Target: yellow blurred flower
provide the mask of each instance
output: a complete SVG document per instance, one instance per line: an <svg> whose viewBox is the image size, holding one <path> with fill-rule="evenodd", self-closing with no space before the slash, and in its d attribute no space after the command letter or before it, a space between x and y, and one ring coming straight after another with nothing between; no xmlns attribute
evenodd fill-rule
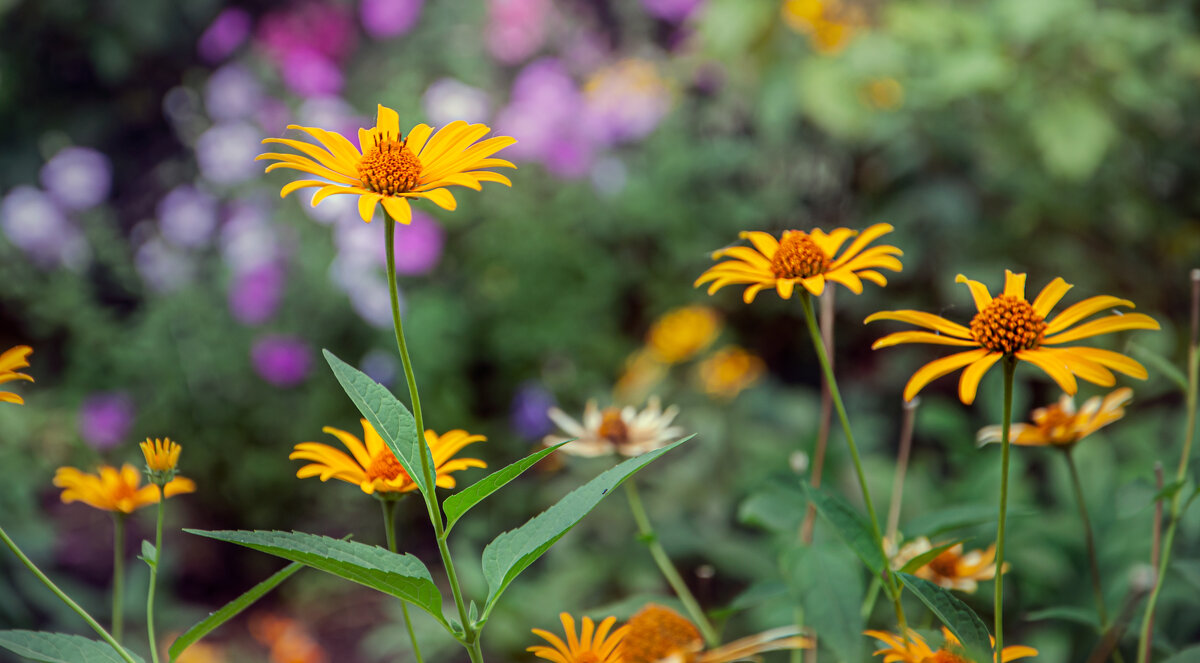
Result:
<svg viewBox="0 0 1200 663"><path fill-rule="evenodd" d="M357 485L367 494L382 493L405 493L417 490L417 485L407 474L393 453L368 421L362 418L364 441L348 432L331 427L323 427L323 432L333 435L350 451L351 456L326 444L311 442L298 443L288 459L312 461L297 471L297 478L319 477L323 482L333 478ZM474 467L486 467L485 461L473 458L452 458L468 444L486 440L486 436L470 434L463 430L452 430L440 436L432 430L425 430L425 440L431 450L435 466L437 487L455 488L456 480L452 473Z"/></svg>
<svg viewBox="0 0 1200 663"><path fill-rule="evenodd" d="M581 421L577 421L555 406L547 414L567 436L549 435L544 438L544 444L549 447L568 440L575 439L561 448L561 452L584 457L595 457L616 453L632 457L657 449L679 438L683 432L682 428L670 425L679 412L677 406L670 406L664 412L659 397L654 396L649 399L646 409L639 411L630 405L623 408L610 407L601 411L594 400L588 401Z"/></svg>
<svg viewBox="0 0 1200 663"><path fill-rule="evenodd" d="M761 358L740 347L731 345L722 348L699 364L698 372L705 391L710 396L726 399L733 399L742 391L759 380L765 372L765 364Z"/></svg>
<svg viewBox="0 0 1200 663"><path fill-rule="evenodd" d="M249 627L252 636L270 649L270 663L325 663L330 659L324 650L301 623L295 620L270 614L259 614L251 618Z"/></svg>
<svg viewBox="0 0 1200 663"><path fill-rule="evenodd" d="M863 88L863 95L868 105L879 110L893 110L902 106L904 95L904 89L896 79L889 77L871 79Z"/></svg>
<svg viewBox="0 0 1200 663"><path fill-rule="evenodd" d="M961 645L955 636L948 630L943 628L944 646L935 652L929 646L922 636L914 630L908 629L907 641L898 634L874 630L864 631L864 634L875 638L887 646L873 652L877 656L883 654L885 663L971 663L966 657ZM1036 656L1038 650L1025 646L1005 646L999 658L1002 663L1007 663L1014 660Z"/></svg>
<svg viewBox="0 0 1200 663"><path fill-rule="evenodd" d="M581 629L577 637L574 619L564 611L560 616L566 638L565 642L555 634L541 629L532 629L532 633L548 641L552 646L538 645L526 648L536 656L557 663L620 663L624 660L620 650L620 644L628 629L627 625L610 632L616 621L615 617L607 617L597 627L589 617L583 617Z"/></svg>
<svg viewBox="0 0 1200 663"><path fill-rule="evenodd" d="M646 346L654 358L665 364L673 364L688 360L713 343L720 331L721 325L720 317L714 309L703 306L689 306L671 310L659 317L652 325L646 336Z"/></svg>
<svg viewBox="0 0 1200 663"><path fill-rule="evenodd" d="M97 474L85 473L73 467L59 467L52 482L56 486L62 488L61 499L64 504L79 501L98 509L127 514L146 506L159 503L159 487L152 484L141 486L141 474L133 465L125 464L119 469L106 465L100 467ZM162 490L166 497L194 492L197 488L191 479L176 477L165 485Z"/></svg>
<svg viewBox="0 0 1200 663"><path fill-rule="evenodd" d="M1102 399L1098 396L1088 399L1078 411L1075 407L1074 400L1071 396L1064 394L1057 403L1035 409L1031 415L1032 423L1013 423L1010 429L1010 442L1017 445L1071 447L1083 438L1122 418L1125 414L1124 407L1132 398L1132 390L1124 387L1113 391ZM1001 441L1002 431L1001 425L986 426L978 432L977 441L982 444Z"/></svg>
<svg viewBox="0 0 1200 663"><path fill-rule="evenodd" d="M781 16L785 23L793 30L808 37L815 52L827 55L837 53L844 49L852 37L865 24L860 11L855 7L845 8L835 0L785 0L781 7Z"/></svg>
<svg viewBox="0 0 1200 663"><path fill-rule="evenodd" d="M417 124L405 138L400 134L399 117L395 110L379 105L375 128L359 130L359 146L337 133L318 128L289 125L288 129L303 130L313 137L318 144L293 139L267 138L262 143L278 143L300 151L304 154L265 153L256 158L276 161L265 170L288 169L301 171L322 178L293 181L282 188L281 197L302 188L321 187L311 200L314 206L329 195L346 194L358 196L358 210L362 219L369 223L379 202L396 222L407 224L412 220L409 199L426 198L446 210L455 210L457 202L447 187L460 185L480 191L482 182L495 182L511 186L508 177L484 169L498 167L516 168L511 162L491 157L494 153L515 143L512 137L497 136L478 142L491 130L486 125L454 121L435 133L427 124Z"/></svg>
<svg viewBox="0 0 1200 663"><path fill-rule="evenodd" d="M960 543L947 549L925 565L915 570L913 574L947 589L972 593L977 591L977 581L994 579L996 572L995 555L995 544L984 550L975 550L964 554L964 546ZM927 537L919 537L903 545L898 552L891 556L891 567L898 570L913 559L931 550L935 547ZM1005 562L1005 573L1009 568L1009 564Z"/></svg>
<svg viewBox="0 0 1200 663"><path fill-rule="evenodd" d="M159 439L148 438L139 445L141 449L148 468L153 472L171 472L175 470L183 447L167 438Z"/></svg>
<svg viewBox="0 0 1200 663"><path fill-rule="evenodd" d="M762 289L773 288L783 299L790 299L797 283L813 295L821 295L827 281L842 284L856 294L862 293L862 279L884 286L888 281L877 269L900 271L902 266L897 257L903 252L895 246L883 245L867 248L872 241L894 229L889 223L874 224L861 233L847 228L837 228L828 234L818 228L810 232L786 230L778 240L768 233L755 231L743 232L739 236L750 241L754 247L735 246L713 252L713 259L732 258L710 268L695 281L695 287L712 282L707 291L711 295L724 286L735 284L749 284L742 297L748 305ZM857 235L856 239L838 256L839 250L847 240Z"/></svg>
<svg viewBox="0 0 1200 663"><path fill-rule="evenodd" d="M198 641L188 646L178 657L173 660L173 663L224 663L227 659L224 648L219 646L201 641Z"/></svg>
<svg viewBox="0 0 1200 663"><path fill-rule="evenodd" d="M1031 303L1025 299L1025 275L1006 271L1005 286L1002 294L992 297L986 285L958 274L956 281L968 285L978 311L967 327L932 314L912 310L884 311L869 316L865 321L896 320L935 330L897 332L878 339L871 347L877 349L903 343L927 343L973 348L932 361L916 371L905 387L904 398L909 401L932 380L965 367L959 383L959 397L964 404L972 404L982 376L1001 358L1010 357L1033 364L1053 378L1066 394L1074 394L1077 389L1076 377L1104 386L1112 386L1116 380L1109 368L1138 379L1147 379L1146 369L1138 362L1117 352L1087 347L1049 347L1116 331L1159 328L1159 324L1147 315L1136 313L1118 313L1077 325L1081 321L1103 310L1118 306L1135 307L1131 301L1111 296L1091 297L1064 309L1055 319L1046 321L1052 310L1072 286L1059 277L1047 285Z"/></svg>
<svg viewBox="0 0 1200 663"><path fill-rule="evenodd" d="M734 641L715 649L704 651L704 639L693 623L672 609L651 602L630 619L626 626L628 630L622 644L624 663L724 663L746 659L767 651L810 648L814 645L810 639L799 636L794 626L775 629Z"/></svg>
<svg viewBox="0 0 1200 663"><path fill-rule="evenodd" d="M668 371L668 366L658 360L648 348L642 348L632 354L626 359L624 369L614 388L614 396L616 400L627 402L637 402L646 398L666 375Z"/></svg>
<svg viewBox="0 0 1200 663"><path fill-rule="evenodd" d="M19 372L19 369L28 367L30 365L27 358L33 352L31 347L22 345L13 347L0 354L0 384L15 380L22 380L33 382L34 380L31 376ZM23 398L16 393L0 391L0 402L7 402L17 404L24 404Z"/></svg>

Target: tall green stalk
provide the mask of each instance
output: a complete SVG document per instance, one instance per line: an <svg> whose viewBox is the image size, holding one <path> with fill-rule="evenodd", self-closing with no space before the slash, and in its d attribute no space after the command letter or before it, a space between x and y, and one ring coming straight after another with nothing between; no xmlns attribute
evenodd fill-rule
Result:
<svg viewBox="0 0 1200 663"><path fill-rule="evenodd" d="M398 553L398 548L395 527L395 513L400 500L396 499L381 498L380 502L382 507L386 541L389 550L394 553ZM401 600L402 611L405 624L417 663L422 663L422 657L413 625L411 620L407 601Z"/></svg>
<svg viewBox="0 0 1200 663"><path fill-rule="evenodd" d="M1010 458L1010 433L1012 414L1013 383L1017 359L1012 355L1006 355L1002 360L1004 379L1003 413L1001 437L1002 450L1001 469L1001 480L996 547L996 567L994 601L994 620L995 652L1003 652L1003 578L1005 543L1005 534Z"/></svg>
<svg viewBox="0 0 1200 663"><path fill-rule="evenodd" d="M829 358L822 341L810 295L807 291L801 291L800 298L811 338L825 377L833 403L841 424L853 462L872 528L872 536L884 562L884 568L882 572L884 585L892 601L902 636L907 640L907 623L901 601L901 590L895 575L890 569L887 552L883 545L882 534L877 515L869 491L865 474L838 385Z"/></svg>
<svg viewBox="0 0 1200 663"><path fill-rule="evenodd" d="M114 523L113 586L111 627L113 636L118 642L122 639L123 631L123 605L125 530L125 514L120 512L113 512Z"/></svg>
<svg viewBox="0 0 1200 663"><path fill-rule="evenodd" d="M150 577L147 598L146 619L149 645L153 663L158 663L158 653L154 623L154 603L158 570L162 558L162 537L166 497L161 486L158 486L159 496L157 511L155 545L155 559L150 565Z"/></svg>
<svg viewBox="0 0 1200 663"><path fill-rule="evenodd" d="M1072 454L1072 448L1068 447L1063 452L1068 466L1081 520L1084 530L1090 569L1091 583L1097 607L1101 633L1108 629L1108 618L1097 555L1094 535L1087 509L1078 470Z"/></svg>
<svg viewBox="0 0 1200 663"><path fill-rule="evenodd" d="M431 467L427 453L419 453L421 470L429 491L423 495L431 522L435 530L437 543L463 629L461 642L467 647L472 663L483 663L479 640L479 632L471 622L463 597L458 577L448 547L445 526L436 494L436 481L435 468ZM413 368L404 335L400 313L395 264L395 220L385 211L385 246L388 281L395 335L409 391L418 439L424 440L424 426L421 405Z"/></svg>

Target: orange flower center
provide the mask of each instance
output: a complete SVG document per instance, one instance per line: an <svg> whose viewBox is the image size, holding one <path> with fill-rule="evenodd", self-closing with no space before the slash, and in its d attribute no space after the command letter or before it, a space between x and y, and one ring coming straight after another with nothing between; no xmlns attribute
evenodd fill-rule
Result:
<svg viewBox="0 0 1200 663"><path fill-rule="evenodd" d="M360 182L367 190L386 195L409 192L419 184L421 169L421 162L406 145L406 141L395 140L385 137L381 138L377 137L375 146L363 154L358 166Z"/></svg>
<svg viewBox="0 0 1200 663"><path fill-rule="evenodd" d="M994 352L1009 354L1019 351L1038 347L1042 341L1046 327L1045 319L1035 312L1031 304L1023 299L1008 295L1000 295L995 298L982 310L974 316L970 324L971 335L982 347Z"/></svg>
<svg viewBox="0 0 1200 663"><path fill-rule="evenodd" d="M655 604L649 604L631 618L628 623L629 628L622 642L624 660L630 663L653 663L672 656L682 663L692 663L696 658L696 654L703 649L703 640L697 628L688 620L672 610Z"/></svg>
<svg viewBox="0 0 1200 663"><path fill-rule="evenodd" d="M928 568L936 574L940 576L949 577L957 577L957 564L960 558L959 554L952 548L945 551L940 554L928 563Z"/></svg>
<svg viewBox="0 0 1200 663"><path fill-rule="evenodd" d="M370 465L366 469L367 479L373 481L377 479L389 480L393 480L399 477L407 477L407 474L394 455L389 449L385 449L372 458Z"/></svg>
<svg viewBox="0 0 1200 663"><path fill-rule="evenodd" d="M629 430L627 425L622 418L618 408L606 408L603 413L602 420L597 431L598 436L605 439L617 445L623 445L629 441Z"/></svg>
<svg viewBox="0 0 1200 663"><path fill-rule="evenodd" d="M1070 414L1056 403L1041 408L1035 413L1034 421L1041 433L1056 444L1070 444L1076 442L1078 438L1075 428L1076 419L1077 415Z"/></svg>
<svg viewBox="0 0 1200 663"><path fill-rule="evenodd" d="M805 231L784 231L777 250L771 261L771 271L777 278L784 279L808 278L823 273L828 270L830 259Z"/></svg>
<svg viewBox="0 0 1200 663"><path fill-rule="evenodd" d="M938 651L931 656L923 659L922 663L969 663L969 661L961 656L952 652L943 649Z"/></svg>

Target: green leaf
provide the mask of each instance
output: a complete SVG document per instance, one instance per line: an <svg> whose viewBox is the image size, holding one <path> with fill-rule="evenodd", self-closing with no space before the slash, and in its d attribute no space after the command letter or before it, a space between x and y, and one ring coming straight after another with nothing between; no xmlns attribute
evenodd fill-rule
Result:
<svg viewBox="0 0 1200 663"><path fill-rule="evenodd" d="M323 354L345 392L363 415L380 435L388 447L392 450L405 471L414 481L424 495L433 496L421 470L420 454L424 453L430 468L434 467L431 452L422 435L417 434L414 418L407 408L395 398L391 392L365 374L342 361L326 349Z"/></svg>
<svg viewBox="0 0 1200 663"><path fill-rule="evenodd" d="M913 558L903 565L900 571L904 573L911 573L921 568L931 562L943 552L963 542L963 540L960 540L940 545Z"/></svg>
<svg viewBox="0 0 1200 663"><path fill-rule="evenodd" d="M1043 164L1049 172L1068 180L1081 181L1089 177L1101 163L1117 131L1104 105L1083 94L1072 93L1064 96L1047 98L1039 104L1039 112L1032 115L1029 125L1035 143L1039 149Z"/></svg>
<svg viewBox="0 0 1200 663"><path fill-rule="evenodd" d="M801 525L806 513L808 502L798 484L794 480L785 482L770 482L764 487L758 489L740 504L738 510L738 520L744 524L759 527L769 532L780 534L795 534Z"/></svg>
<svg viewBox="0 0 1200 663"><path fill-rule="evenodd" d="M1149 349L1136 343L1130 342L1127 347L1136 358L1148 364L1177 386L1181 391L1186 392L1188 388L1186 378L1181 370L1164 357Z"/></svg>
<svg viewBox="0 0 1200 663"><path fill-rule="evenodd" d="M446 498L442 506L448 520L444 530L448 533L458 519L471 508L521 474L548 455L571 440L553 446L539 451L485 477L457 493Z"/></svg>
<svg viewBox="0 0 1200 663"><path fill-rule="evenodd" d="M906 523L902 530L911 535L922 535L932 538L949 531L995 522L997 514L996 505L961 505L924 514ZM1008 518L1023 517L1037 514L1038 512L1027 507L1010 506L1008 510Z"/></svg>
<svg viewBox="0 0 1200 663"><path fill-rule="evenodd" d="M947 590L933 583L905 573L897 573L900 579L938 618L958 639L964 646L969 657L977 661L994 661L989 630L981 619L964 603Z"/></svg>
<svg viewBox="0 0 1200 663"><path fill-rule="evenodd" d="M1058 606L1030 612L1025 618L1030 621L1051 620L1073 622L1095 628L1098 624L1095 610L1069 606Z"/></svg>
<svg viewBox="0 0 1200 663"><path fill-rule="evenodd" d="M126 660L107 643L76 635L18 630L0 630L0 646L27 659L44 663L125 663ZM131 652L127 652L132 659L140 663L142 659Z"/></svg>
<svg viewBox="0 0 1200 663"><path fill-rule="evenodd" d="M189 646L198 641L230 619L239 614L267 593L300 570L304 566L299 562L293 562L279 571L200 621L174 640L169 649L169 657L172 662L181 655Z"/></svg>
<svg viewBox="0 0 1200 663"><path fill-rule="evenodd" d="M518 528L501 534L485 547L482 558L483 572L490 588L484 609L485 620L502 593L517 576L551 547L614 489L630 476L663 454L694 437L689 436L672 444L627 460L597 476Z"/></svg>
<svg viewBox="0 0 1200 663"><path fill-rule="evenodd" d="M785 560L788 576L788 583L804 608L805 621L819 636L819 643L830 648L838 660L850 663L858 663L866 659L862 634L864 627L859 601L863 594L863 583L860 567L842 552L843 549L817 545L792 549Z"/></svg>
<svg viewBox="0 0 1200 663"><path fill-rule="evenodd" d="M442 598L428 570L420 560L411 554L397 554L376 546L300 532L262 531L208 531L185 529L189 533L238 544L327 572L407 601L425 610L445 625L445 619L441 612Z"/></svg>
<svg viewBox="0 0 1200 663"><path fill-rule="evenodd" d="M149 566L154 567L157 565L157 558L158 560L157 550L153 544L147 540L143 540L141 547L141 557Z"/></svg>
<svg viewBox="0 0 1200 663"><path fill-rule="evenodd" d="M1178 652L1162 663L1200 663L1200 646L1193 646Z"/></svg>
<svg viewBox="0 0 1200 663"><path fill-rule="evenodd" d="M885 565L883 554L866 520L847 503L839 497L818 488L813 488L807 484L802 484L806 495L821 515L835 530L842 539L876 575L881 573Z"/></svg>
<svg viewBox="0 0 1200 663"><path fill-rule="evenodd" d="M1151 504L1163 501L1174 499L1175 495L1188 483L1189 479L1187 478L1181 480L1175 481L1165 484L1163 488L1154 495L1151 500Z"/></svg>

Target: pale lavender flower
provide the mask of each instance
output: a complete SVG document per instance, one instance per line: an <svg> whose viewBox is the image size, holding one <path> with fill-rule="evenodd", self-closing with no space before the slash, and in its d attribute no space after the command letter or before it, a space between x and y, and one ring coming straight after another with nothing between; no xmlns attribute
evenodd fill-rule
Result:
<svg viewBox="0 0 1200 663"><path fill-rule="evenodd" d="M259 325L270 319L279 308L286 284L286 272L282 264L267 264L236 275L230 286L228 298L231 313L236 320L246 325Z"/></svg>
<svg viewBox="0 0 1200 663"><path fill-rule="evenodd" d="M224 59L234 52L249 36L252 26L252 19L249 13L239 8L227 8L218 14L216 18L202 34L197 44L197 51L203 59L209 62L216 62Z"/></svg>
<svg viewBox="0 0 1200 663"><path fill-rule="evenodd" d="M214 120L223 121L240 119L252 117L258 112L263 101L263 91L257 77L243 65L236 63L231 63L220 68L209 77L204 90L204 102L209 116Z"/></svg>
<svg viewBox="0 0 1200 663"><path fill-rule="evenodd" d="M687 18L704 4L704 0L641 0L642 5L649 14L666 21L679 22Z"/></svg>
<svg viewBox="0 0 1200 663"><path fill-rule="evenodd" d="M205 246L210 242L218 222L218 214L217 201L213 196L190 185L180 185L167 194L158 204L157 209L159 228L164 238L173 245L184 248L197 248Z"/></svg>
<svg viewBox="0 0 1200 663"><path fill-rule="evenodd" d="M426 116L434 126L444 126L454 120L461 120L471 123L482 123L487 121L490 107L489 97L485 91L468 85L456 79L450 78L441 78L430 85L423 96L423 106Z"/></svg>
<svg viewBox="0 0 1200 663"><path fill-rule="evenodd" d="M336 96L327 96L308 99L303 102L298 110L296 123L306 126L322 127L350 137L357 145L358 128L373 126L373 120L368 122L345 100Z"/></svg>
<svg viewBox="0 0 1200 663"><path fill-rule="evenodd" d="M139 247L134 258L135 267L148 287L157 292L164 293L176 290L188 284L194 279L196 266L192 257L183 251L175 248L160 238L152 238Z"/></svg>
<svg viewBox="0 0 1200 663"><path fill-rule="evenodd" d="M377 382L384 386L390 386L394 383L399 372L399 364L394 352L380 349L373 349L366 353L360 362L360 370Z"/></svg>
<svg viewBox="0 0 1200 663"><path fill-rule="evenodd" d="M96 449L105 450L116 446L125 440L132 426L135 415L134 403L127 393L121 392L97 392L87 397L81 405L78 414L78 427L80 435L86 443Z"/></svg>
<svg viewBox="0 0 1200 663"><path fill-rule="evenodd" d="M423 0L362 0L360 7L360 17L365 33L377 39L384 39L402 35L410 31L417 24L424 2Z"/></svg>
<svg viewBox="0 0 1200 663"><path fill-rule="evenodd" d="M422 275L434 270L440 259L444 243L444 232L440 224L427 214L414 209L411 223L407 225L397 225L395 236L395 266L397 274L408 275ZM386 268L386 247L384 242L379 242L374 245L382 263Z"/></svg>
<svg viewBox="0 0 1200 663"><path fill-rule="evenodd" d="M71 210L86 210L104 201L108 196L112 182L112 169L108 158L103 154L93 149L82 147L68 147L57 152L40 170L40 179L47 192L64 208Z"/></svg>
<svg viewBox="0 0 1200 663"><path fill-rule="evenodd" d="M81 232L66 216L51 197L44 192L31 186L19 186L8 192L0 206L0 226L11 243L25 253L34 263L43 268L64 267L79 272L89 263L91 255L90 246Z"/></svg>
<svg viewBox="0 0 1200 663"><path fill-rule="evenodd" d="M231 206L230 213L220 232L220 245L223 258L235 275L283 260L286 253L278 235L278 232L260 205L236 200Z"/></svg>
<svg viewBox="0 0 1200 663"><path fill-rule="evenodd" d="M350 220L355 220L360 226L369 224L363 224L357 210L356 202L358 197L350 195L333 195L326 198L315 206L310 204L311 197L305 198L306 193L296 197L304 213L316 222L323 225L340 224ZM315 195L318 189L308 189Z"/></svg>
<svg viewBox="0 0 1200 663"><path fill-rule="evenodd" d="M489 18L486 30L486 43L489 51L495 59L502 63L513 64L523 61L538 51L545 41L547 20L552 8L550 0L489 0Z"/></svg>
<svg viewBox="0 0 1200 663"><path fill-rule="evenodd" d="M258 175L261 165L254 160L261 152L262 131L245 122L237 121L214 125L198 137L195 147L197 162L201 172L208 181L221 185L232 185Z"/></svg>
<svg viewBox="0 0 1200 663"><path fill-rule="evenodd" d="M334 260L330 268L330 280L349 297L353 310L366 322L379 329L390 329L392 324L390 293L384 272L378 269L374 259L368 254L352 254L340 253ZM400 302L402 312L404 307L404 301L401 293Z"/></svg>
<svg viewBox="0 0 1200 663"><path fill-rule="evenodd" d="M665 81L658 73L654 64L646 60L626 59L597 71L588 82L585 89L587 123L598 139L608 144L640 140L651 133L670 110L672 102L672 94Z"/></svg>
<svg viewBox="0 0 1200 663"><path fill-rule="evenodd" d="M311 349L304 341L290 336L278 335L264 335L254 342L251 351L251 359L255 372L264 380L276 386L283 387L295 386L303 382L309 374L312 363Z"/></svg>
<svg viewBox="0 0 1200 663"><path fill-rule="evenodd" d="M517 434L529 439L538 439L554 431L555 427L546 412L557 404L553 395L539 383L530 381L521 385L514 396L510 408L510 425Z"/></svg>

